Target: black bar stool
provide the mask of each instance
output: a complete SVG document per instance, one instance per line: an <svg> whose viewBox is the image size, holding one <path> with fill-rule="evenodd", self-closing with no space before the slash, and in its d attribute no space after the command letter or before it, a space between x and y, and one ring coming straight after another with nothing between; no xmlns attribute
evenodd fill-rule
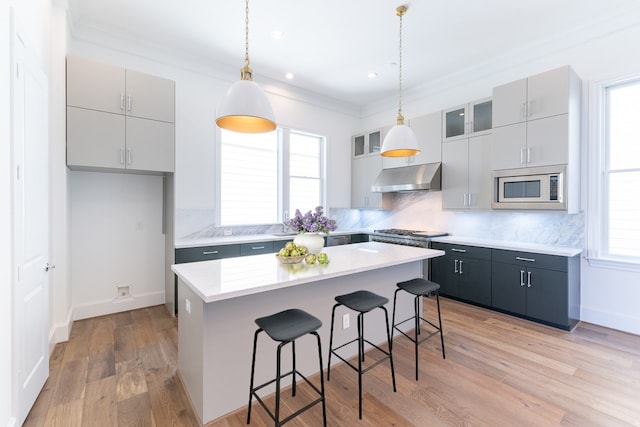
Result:
<svg viewBox="0 0 640 427"><path fill-rule="evenodd" d="M296 309L290 309L272 315L256 319L255 322L258 326L254 336L250 388L250 394L248 406L247 424L250 424L252 401L254 396L275 422L276 427L284 424L318 403L322 403L323 425L326 427L326 414L321 343L319 335L316 331L322 326L322 321L302 310ZM296 395L296 375L300 376L318 395L317 399L298 410L283 420L280 420L280 405L281 379L289 375L292 375L292 396ZM268 382L254 387L254 379L256 355L256 348L258 336L263 330L275 341L281 342L277 348L277 358L276 377ZM295 340L307 334L315 335L317 340L320 374L320 390L305 377L296 369ZM275 412L271 412L257 393L260 389L276 382ZM281 349L289 342L292 347L292 370L286 373L281 374Z"/></svg>
<svg viewBox="0 0 640 427"><path fill-rule="evenodd" d="M384 305L390 301L386 298L368 291L361 290L348 294L335 297L336 303L333 308L332 315L330 337L330 348L327 372L327 380L330 381L330 376L331 356L335 355L358 373L359 401L359 418L362 419L362 375L388 358L390 362L393 386L393 391L396 392L396 386L393 360L391 350L391 337L389 325L388 313ZM335 314L335 309L341 305L358 312L357 321L358 337L355 339L333 349L333 334ZM385 314L385 322L389 351L386 351L374 344L364 338L364 314L376 308L381 308ZM364 342L382 352L385 356L381 359L365 369L361 368L364 361ZM339 355L336 351L354 342L358 342L358 363L357 367Z"/></svg>
<svg viewBox="0 0 640 427"><path fill-rule="evenodd" d="M402 282L397 283L397 289L394 294L393 315L393 332L398 331L412 341L415 345L415 372L416 380L418 380L418 345L439 332L441 341L443 360L445 357L445 350L442 329L442 325L439 300L439 291L440 285L422 278L417 278ZM396 314L396 306L397 294L401 291L405 291L415 296L414 301L414 316L397 323L395 322ZM435 294L436 298L438 314L438 326L430 321L422 317L419 310L421 297L428 297ZM436 330L419 341L418 337L420 334L420 320L425 322ZM413 319L415 329L413 338L397 327L398 326Z"/></svg>

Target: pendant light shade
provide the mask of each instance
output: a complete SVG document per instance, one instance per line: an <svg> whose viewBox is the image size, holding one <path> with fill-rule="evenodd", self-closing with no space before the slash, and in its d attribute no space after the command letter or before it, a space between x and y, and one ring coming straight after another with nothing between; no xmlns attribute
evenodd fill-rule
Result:
<svg viewBox="0 0 640 427"><path fill-rule="evenodd" d="M227 130L244 133L262 133L272 131L276 128L275 116L272 108L262 88L252 80L253 72L249 66L248 43L248 27L249 17L248 0L245 1L245 65L241 70L241 79L231 85L220 106L216 124L220 127Z"/></svg>
<svg viewBox="0 0 640 427"><path fill-rule="evenodd" d="M413 130L404 124L404 119L401 106L402 102L402 18L407 10L407 6L400 6L396 8L396 15L400 17L399 56L399 86L398 113L396 119L396 125L388 132L383 141L381 149L381 155L387 157L406 157L415 155L420 153L417 138Z"/></svg>

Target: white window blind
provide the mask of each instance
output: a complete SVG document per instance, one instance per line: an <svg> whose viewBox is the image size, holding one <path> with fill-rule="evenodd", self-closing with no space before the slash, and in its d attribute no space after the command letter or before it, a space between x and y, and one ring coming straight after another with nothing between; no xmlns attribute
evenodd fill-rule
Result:
<svg viewBox="0 0 640 427"><path fill-rule="evenodd" d="M321 204L321 186L322 182L321 171L322 167L321 160L322 138L317 136L290 131L289 158L289 213L292 217L297 208L303 213L315 209L315 207Z"/></svg>
<svg viewBox="0 0 640 427"><path fill-rule="evenodd" d="M230 225L276 223L278 218L278 131L261 134L245 134L222 130L221 136L220 183L220 212L221 224Z"/></svg>
<svg viewBox="0 0 640 427"><path fill-rule="evenodd" d="M607 257L640 260L640 203L638 199L640 192L640 79L633 81L607 87L607 93L606 160L604 170L603 199L606 203L603 232L604 236L603 242L605 246L603 250Z"/></svg>
<svg viewBox="0 0 640 427"><path fill-rule="evenodd" d="M300 209L303 213L323 204L325 179L323 175L325 138L307 133L280 128L275 131L265 134L245 134L221 130L220 161L220 183L219 208L220 222L221 226L234 225L273 224L281 222L294 214L295 209Z"/></svg>

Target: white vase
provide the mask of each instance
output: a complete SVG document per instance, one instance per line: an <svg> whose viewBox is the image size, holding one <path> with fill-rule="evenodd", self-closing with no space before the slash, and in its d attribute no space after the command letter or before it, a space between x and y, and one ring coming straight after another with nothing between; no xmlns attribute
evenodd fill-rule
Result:
<svg viewBox="0 0 640 427"><path fill-rule="evenodd" d="M308 253L319 254L324 246L324 237L316 233L302 233L295 236L293 242L298 246L305 246Z"/></svg>

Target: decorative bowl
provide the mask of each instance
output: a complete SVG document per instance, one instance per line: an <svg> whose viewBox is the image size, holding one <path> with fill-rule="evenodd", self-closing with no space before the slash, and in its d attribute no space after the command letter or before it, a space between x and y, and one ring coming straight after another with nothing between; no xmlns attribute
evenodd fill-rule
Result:
<svg viewBox="0 0 640 427"><path fill-rule="evenodd" d="M278 259L281 264L297 264L301 262L305 257L304 255L296 256L287 256L289 257L280 256L276 253L276 258Z"/></svg>

